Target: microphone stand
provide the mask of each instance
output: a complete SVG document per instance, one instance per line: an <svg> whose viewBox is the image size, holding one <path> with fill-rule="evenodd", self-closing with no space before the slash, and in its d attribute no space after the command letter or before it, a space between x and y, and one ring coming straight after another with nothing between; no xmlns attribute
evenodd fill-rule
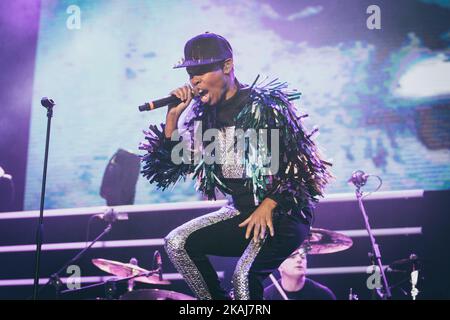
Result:
<svg viewBox="0 0 450 320"><path fill-rule="evenodd" d="M151 276L160 272L160 268L142 273L135 274L127 277L121 278L113 278L106 280L106 281L85 286L78 289L68 289L61 292L61 294L66 294L71 293L80 292L94 288L100 287L106 285L105 292L106 296L108 300L113 299L116 290L117 284L123 282L127 282L132 281L136 278L141 277L147 277Z"/></svg>
<svg viewBox="0 0 450 320"><path fill-rule="evenodd" d="M97 242L104 236L111 231L112 227L112 222L108 224L108 225L101 234L96 237L89 245L82 250L55 273L50 276L50 278L47 283L43 286L41 288L39 291L40 292L46 287L51 284L55 287L56 298L59 299L60 295L60 289L62 285L62 283L60 279L60 275L63 271L67 269L68 266L72 264L78 260Z"/></svg>
<svg viewBox="0 0 450 320"><path fill-rule="evenodd" d="M35 270L33 292L33 300L37 300L38 296L39 279L40 271L41 249L42 246L44 229L43 218L43 214L45 198L45 193L47 170L48 158L50 135L51 123L51 119L53 115L53 107L55 104L53 100L45 97L41 101L42 106L44 106L47 110L47 123L46 138L44 158L44 164L42 182L41 191L40 208L40 212L38 226L36 233L36 243L35 266Z"/></svg>
<svg viewBox="0 0 450 320"><path fill-rule="evenodd" d="M373 235L368 216L365 210L364 205L362 199L363 194L361 190L361 184L355 183L356 189L356 195L359 205L359 207L363 216L364 221L366 229L369 235L373 253L373 257L380 270L381 275L385 292L381 297L383 299L391 299L391 291L386 278L381 259L381 253Z"/></svg>

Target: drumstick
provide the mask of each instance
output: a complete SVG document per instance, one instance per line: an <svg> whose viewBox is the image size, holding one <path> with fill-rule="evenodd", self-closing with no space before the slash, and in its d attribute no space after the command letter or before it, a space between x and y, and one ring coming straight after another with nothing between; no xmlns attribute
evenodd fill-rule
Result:
<svg viewBox="0 0 450 320"><path fill-rule="evenodd" d="M289 300L286 294L276 279L273 275L274 274L270 274L269 277L284 300Z"/></svg>

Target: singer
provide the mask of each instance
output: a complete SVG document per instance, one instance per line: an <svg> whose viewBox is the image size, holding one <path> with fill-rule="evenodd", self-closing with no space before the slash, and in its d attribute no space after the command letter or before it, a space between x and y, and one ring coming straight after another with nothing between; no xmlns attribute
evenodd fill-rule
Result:
<svg viewBox="0 0 450 320"><path fill-rule="evenodd" d="M173 264L183 277L198 299L263 300L263 280L285 260L307 237L313 217L314 206L331 176L328 170L329 163L322 160L317 148L304 128L291 101L300 97L299 93L288 90L286 84L275 81L258 83L258 79L250 86L241 83L235 78L232 48L226 39L214 33L203 33L187 41L184 50L184 59L173 68L186 67L190 83L171 92L182 101L177 104L169 105L165 123L160 126L151 125L140 148L146 151L142 158L143 164L142 175L162 190L191 174L196 180L198 189L209 199L216 199L216 191L220 191L231 198L227 205L216 211L189 221L169 233L165 239L165 248ZM203 140L198 148L192 147L192 152L223 154L225 161L220 164L203 161L197 164L190 162L174 163L171 150L179 142L172 139L181 115L186 109L184 128L194 136L194 125L200 121L203 130L214 129L218 131L213 152ZM228 157L228 151L234 147L236 129L258 129L279 130L279 140L270 142L270 150L278 143L278 152L272 152L271 156L279 161L279 169L269 175L262 174L261 163L248 155L249 146L246 142L245 154L234 153L235 158ZM233 295L223 289L207 255L239 257L233 276ZM243 161L239 162L238 156L243 157Z"/></svg>

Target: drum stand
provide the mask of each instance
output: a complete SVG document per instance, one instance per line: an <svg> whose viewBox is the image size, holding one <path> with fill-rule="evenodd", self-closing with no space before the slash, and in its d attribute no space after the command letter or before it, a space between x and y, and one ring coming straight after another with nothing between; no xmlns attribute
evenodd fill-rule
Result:
<svg viewBox="0 0 450 320"><path fill-rule="evenodd" d="M82 287L78 289L69 289L59 292L62 294L75 293L79 292L98 287L105 286L104 293L105 291L105 296L107 300L111 300L115 298L116 293L117 289L117 284L124 282L134 282L134 279L140 277L147 277L151 276L160 272L159 267L158 269L149 271L149 272L135 274L128 277L122 278L115 278L109 279L103 282L98 283ZM130 290L127 291L130 292Z"/></svg>
<svg viewBox="0 0 450 320"><path fill-rule="evenodd" d="M70 260L61 268L55 273L51 275L47 283L40 288L38 292L41 292L45 288L51 284L55 289L55 295L56 299L59 299L61 294L62 281L60 279L60 274L67 269L67 267L71 265L81 258L92 246L108 233L112 230L112 222L108 224L108 225L101 234L96 237L91 243ZM72 289L68 291L73 291ZM65 292L68 290L64 291Z"/></svg>

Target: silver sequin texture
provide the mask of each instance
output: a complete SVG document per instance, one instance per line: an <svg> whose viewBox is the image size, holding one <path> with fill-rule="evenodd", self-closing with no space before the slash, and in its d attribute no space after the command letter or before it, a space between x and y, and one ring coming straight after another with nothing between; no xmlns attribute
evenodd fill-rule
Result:
<svg viewBox="0 0 450 320"><path fill-rule="evenodd" d="M249 271L253 263L261 249L264 243L266 238L260 239L255 243L252 239L243 254L239 260L235 269L232 280L233 284L234 292L234 300L250 300L249 279Z"/></svg>
<svg viewBox="0 0 450 320"><path fill-rule="evenodd" d="M244 150L237 148L236 153L234 148L235 146L235 129L234 125L229 127L225 127L223 130L219 130L217 148L218 153L217 157L222 165L222 173L225 178L245 178L244 173L245 173L243 161L244 154Z"/></svg>
<svg viewBox="0 0 450 320"><path fill-rule="evenodd" d="M170 259L175 267L185 280L198 299L205 300L211 300L212 298L205 281L203 277L194 263L190 258L185 249L185 243L190 234L200 229L228 219L230 219L240 214L238 210L231 205L227 205L214 212L202 216L194 219L186 223L171 231L165 238L165 249Z"/></svg>

